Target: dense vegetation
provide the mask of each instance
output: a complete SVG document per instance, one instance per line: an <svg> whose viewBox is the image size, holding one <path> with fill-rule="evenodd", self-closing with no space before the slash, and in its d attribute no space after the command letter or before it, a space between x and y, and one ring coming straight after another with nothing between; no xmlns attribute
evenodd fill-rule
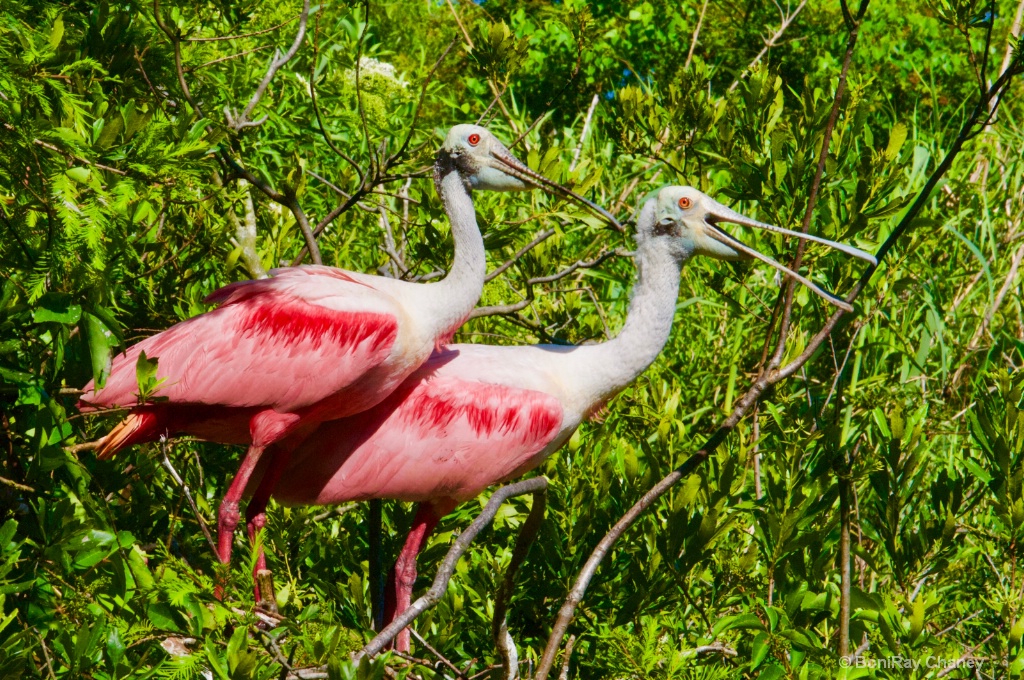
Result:
<svg viewBox="0 0 1024 680"><path fill-rule="evenodd" d="M937 169L942 175L858 300L802 370L766 390L716 449L628 529L602 564L572 623L568 678L1020 677L1024 672L1024 316L1020 296L1024 250L1024 89L1012 81L988 126L978 96L1017 60L1018 1L914 0L868 4L744 2L373 2L317 4L300 18L301 3L0 0L0 675L13 678L275 678L328 664L321 677L479 677L498 662L489 618L530 497L510 501L465 555L440 605L419 618L412 660L386 654L355 669L347 660L371 635L366 507L271 509L265 543L285 623L269 632L256 626L248 564L236 562L223 604L212 597L217 564L204 536L241 451L189 440L137 447L101 463L89 447L118 416L77 414L77 391L131 342L206 310L203 297L224 284L301 260L307 215L325 264L415 279L446 268L452 248L447 223L426 170L447 126L482 119L526 161L627 219L646 194L664 184L691 184L759 219L799 229L813 194L810 231L873 251L889 236ZM529 678L574 577L602 536L651 486L700 447L770 360L784 288L767 267L696 259L684 273L673 338L657 363L538 471L551 479L546 518L519 573L508 620ZM606 337L621 325L633 275L630 240L574 205L535 192L476 196L492 269L515 260L487 285L479 314L457 336L460 341L498 343L579 342ZM798 289L782 363L800 355L833 309ZM804 267L821 286L846 294L864 265L811 246ZM420 560L423 588L455 536L479 511L484 499L447 517ZM394 555L413 514L408 504L385 503L384 555ZM795 241L746 231L746 242L791 262ZM969 116L981 114L948 170L939 166ZM852 572L843 578L843 543L851 545ZM822 143L829 145L819 187L815 180Z"/></svg>

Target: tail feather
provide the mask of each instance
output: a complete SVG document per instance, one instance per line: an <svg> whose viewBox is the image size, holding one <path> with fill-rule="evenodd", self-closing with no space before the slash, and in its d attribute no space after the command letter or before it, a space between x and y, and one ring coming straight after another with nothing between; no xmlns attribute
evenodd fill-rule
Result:
<svg viewBox="0 0 1024 680"><path fill-rule="evenodd" d="M160 419L155 413L148 411L137 411L131 413L119 423L103 438L102 443L97 451L97 457L102 460L107 460L120 450L131 445L155 439L160 429Z"/></svg>

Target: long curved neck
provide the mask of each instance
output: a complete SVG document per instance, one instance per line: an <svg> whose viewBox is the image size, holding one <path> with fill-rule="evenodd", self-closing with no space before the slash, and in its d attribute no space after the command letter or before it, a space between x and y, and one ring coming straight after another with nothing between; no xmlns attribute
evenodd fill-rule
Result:
<svg viewBox="0 0 1024 680"><path fill-rule="evenodd" d="M572 370L578 374L571 380L581 386L578 395L583 402L597 406L613 396L630 384L654 362L668 341L674 317L681 270L686 258L674 253L667 238L648 238L639 244L635 257L638 273L624 326L616 337L604 343L579 347L576 351L578 358ZM649 217L653 220L653 209Z"/></svg>
<svg viewBox="0 0 1024 680"><path fill-rule="evenodd" d="M470 190L457 171L451 170L438 179L437 187L450 222L454 245L454 260L447 276L439 282L423 285L427 296L425 307L421 310L438 338L447 340L464 321L478 301L482 293L486 271L486 255L482 237L478 228Z"/></svg>

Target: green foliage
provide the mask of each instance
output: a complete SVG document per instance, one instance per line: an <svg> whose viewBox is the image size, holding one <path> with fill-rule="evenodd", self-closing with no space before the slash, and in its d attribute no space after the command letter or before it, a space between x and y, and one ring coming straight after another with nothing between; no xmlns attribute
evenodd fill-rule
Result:
<svg viewBox="0 0 1024 680"><path fill-rule="evenodd" d="M263 538L285 621L267 631L251 608L253 549L240 537L236 566L224 575L203 536L240 456L235 448L190 441L137 447L100 462L87 446L111 429L119 414L79 414L75 397L88 380L103 383L115 355L143 337L209 309L203 299L220 286L293 261L305 245L294 213L238 173L298 200L314 225L340 205L348 206L319 239L325 264L412 278L446 269L452 248L447 222L425 169L448 126L480 117L530 165L623 216L664 183L691 184L762 220L800 229L824 141L830 143L810 232L870 249L884 241L943 156L976 100L981 68L1022 70L1020 41L1009 34L1012 1L872 2L862 24L835 127L824 140L847 42L840 2L809 3L759 63L751 63L780 22L775 2L383 2L313 5L304 41L268 87L241 130L229 124L249 103L275 52L292 44L301 2L159 3L89 3L34 1L0 4L0 596L0 677L277 679L284 667L323 667L329 678L436 677L448 673L387 655L355 665L349 659L369 635L370 579L364 509L271 508ZM569 632L577 637L568 675L581 678L935 678L927 664L973 655L987 677L1024 675L1024 401L1024 322L1020 292L1024 202L1020 83L1002 101L994 124L971 141L859 300L857 310L798 376L775 387L697 472L675 486L609 552ZM655 482L688 457L756 376L779 283L764 266L697 261L684 271L673 338L657 363L539 470L552 479L547 517L517 580L508 622L526 671L540 654L557 608L601 535ZM574 205L533 192L475 197L493 271L541 233L552 232L486 286L482 305L527 303L514 314L473 319L459 333L460 342L518 343L599 341L621 327L634 268L620 253L632 243ZM465 557L438 607L420 616L416 629L445 657L473 676L497 662L489 625L496 593L530 502L519 498L506 506ZM854 495L850 640L867 660L908 659L917 667L841 668L838 653L840 611L840 479ZM814 246L804 257L804 272L825 288L845 293L861 274L861 264ZM471 501L445 519L420 558L423 588L453 539L483 505ZM784 359L798 356L830 310L801 289ZM395 555L413 515L410 506L385 503L385 553ZM746 243L789 262L796 244L775 234L741 233ZM160 397L156 360L141 355L136 366L140 398ZM198 503L197 518L164 462L164 453ZM531 281L599 258L555 281ZM213 597L218 575L227 581L224 602ZM965 666L944 677L975 677Z"/></svg>

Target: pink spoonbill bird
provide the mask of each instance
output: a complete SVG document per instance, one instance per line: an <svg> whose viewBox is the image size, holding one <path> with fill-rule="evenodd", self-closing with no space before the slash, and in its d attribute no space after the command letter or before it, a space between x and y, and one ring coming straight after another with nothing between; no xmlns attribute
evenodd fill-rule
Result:
<svg viewBox="0 0 1024 680"><path fill-rule="evenodd" d="M81 399L83 411L104 407L132 407L131 413L104 438L98 456L106 459L125 446L158 439L163 434L187 433L207 440L250 447L218 510L218 558L228 564L242 493L251 481L267 447L280 442L267 457L269 474L287 463L291 450L324 420L349 416L377 405L429 357L432 351L448 342L481 296L486 270L484 244L477 224L470 190L513 191L542 187L570 195L611 219L605 211L529 169L487 130L476 125L457 125L450 130L434 163L434 181L450 220L456 252L449 274L437 283L419 284L320 266L308 266L275 270L272 278L231 284L213 293L206 301L220 304L216 309L180 323L129 348L115 363L104 387L89 384ZM151 402L138 404L136 366L142 352L158 361L157 378L164 381Z"/></svg>
<svg viewBox="0 0 1024 680"><path fill-rule="evenodd" d="M581 423L640 375L657 357L668 340L674 315L682 265L695 254L722 259L757 258L796 278L836 305L846 305L816 285L735 239L717 226L722 221L813 239L870 261L875 258L855 248L800 234L745 217L691 187L667 186L643 206L637 221L635 261L638 273L624 326L614 339L593 345L493 346L457 343L438 350L381 404L360 414L323 424L294 449L290 462L256 488L246 514L262 527L262 513L271 494L284 505L322 505L377 498L419 502L412 528L388 581L385 618L390 621L409 606L416 573L416 557L439 520L459 503L475 497L488 486L518 477L537 466L566 442ZM399 650L408 650L408 630L396 640Z"/></svg>

